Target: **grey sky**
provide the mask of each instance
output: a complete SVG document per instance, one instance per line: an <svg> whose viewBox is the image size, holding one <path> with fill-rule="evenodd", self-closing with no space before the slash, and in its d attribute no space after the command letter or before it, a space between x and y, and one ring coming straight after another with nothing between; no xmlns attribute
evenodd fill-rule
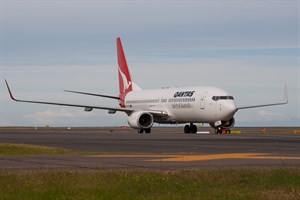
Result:
<svg viewBox="0 0 300 200"><path fill-rule="evenodd" d="M299 92L299 1L215 1L41 1L1 1L1 125L33 125L34 123L66 126L70 125L95 126L128 124L125 114L109 115L104 111L96 110L89 114L80 109L16 103L9 100L7 92L3 84L3 78L8 79L16 96L22 98L31 98L41 100L51 100L59 102L88 103L95 105L118 105L117 103L97 98L64 93L62 89L69 89L111 94L117 94L118 90L115 40L117 36L121 37L133 79L143 88L158 88L166 86L178 86L211 85L223 88L232 94L239 105L257 104L282 100L283 84L288 83L290 103L286 106L239 111L236 117L236 125L288 125L299 126Z"/></svg>

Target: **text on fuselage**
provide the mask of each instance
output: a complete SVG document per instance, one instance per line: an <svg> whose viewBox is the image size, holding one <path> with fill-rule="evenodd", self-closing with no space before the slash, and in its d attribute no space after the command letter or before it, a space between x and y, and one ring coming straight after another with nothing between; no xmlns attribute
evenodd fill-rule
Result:
<svg viewBox="0 0 300 200"><path fill-rule="evenodd" d="M181 92L177 92L174 94L174 98L179 97L192 97L195 91L179 91Z"/></svg>

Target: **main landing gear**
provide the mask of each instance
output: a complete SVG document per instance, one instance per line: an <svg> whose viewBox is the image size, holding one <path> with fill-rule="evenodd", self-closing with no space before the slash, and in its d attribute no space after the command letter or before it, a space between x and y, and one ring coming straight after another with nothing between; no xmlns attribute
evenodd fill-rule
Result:
<svg viewBox="0 0 300 200"><path fill-rule="evenodd" d="M185 125L184 129L184 133L188 134L189 133L195 133L193 134L197 133L197 126L192 123L189 124L191 125Z"/></svg>
<svg viewBox="0 0 300 200"><path fill-rule="evenodd" d="M151 128L147 128L149 129L138 129L138 133L142 133L141 134L145 132L146 133L148 134L151 133Z"/></svg>

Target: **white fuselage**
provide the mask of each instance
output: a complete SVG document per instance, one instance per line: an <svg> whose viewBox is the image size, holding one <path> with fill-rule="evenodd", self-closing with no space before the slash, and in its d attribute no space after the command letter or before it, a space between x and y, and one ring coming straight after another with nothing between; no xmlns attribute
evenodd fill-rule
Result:
<svg viewBox="0 0 300 200"><path fill-rule="evenodd" d="M125 107L137 110L149 111L158 110L165 110L168 114L168 118L154 118L154 121L158 123L191 123L195 122L202 123L213 123L219 121L227 121L233 118L236 111L236 106L233 97L223 90L215 87L183 87L179 88L147 90L132 91L127 94L125 98Z"/></svg>

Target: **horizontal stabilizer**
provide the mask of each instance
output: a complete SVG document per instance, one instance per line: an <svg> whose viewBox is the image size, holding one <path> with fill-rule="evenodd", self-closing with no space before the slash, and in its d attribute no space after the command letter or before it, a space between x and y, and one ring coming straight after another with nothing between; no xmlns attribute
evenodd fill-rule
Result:
<svg viewBox="0 0 300 200"><path fill-rule="evenodd" d="M89 93L76 91L68 90L63 90L66 92L81 94L85 95L96 96L106 98L116 99L118 100L121 99L117 96L105 95L101 94Z"/></svg>

